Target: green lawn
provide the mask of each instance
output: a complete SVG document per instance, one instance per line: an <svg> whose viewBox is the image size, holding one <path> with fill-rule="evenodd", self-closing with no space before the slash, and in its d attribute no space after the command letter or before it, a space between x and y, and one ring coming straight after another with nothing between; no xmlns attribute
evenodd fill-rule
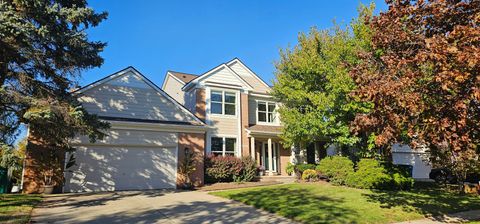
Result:
<svg viewBox="0 0 480 224"><path fill-rule="evenodd" d="M29 221L32 209L37 204L41 201L41 197L38 195L11 194L0 194L0 223L26 223Z"/></svg>
<svg viewBox="0 0 480 224"><path fill-rule="evenodd" d="M480 209L480 197L468 196L462 196L445 192L437 188L427 188L408 191L374 191L335 186L325 183L306 184L296 183L292 184L212 192L211 194L236 200L299 221L310 223L387 223L418 219L428 215L436 215L475 209Z"/></svg>

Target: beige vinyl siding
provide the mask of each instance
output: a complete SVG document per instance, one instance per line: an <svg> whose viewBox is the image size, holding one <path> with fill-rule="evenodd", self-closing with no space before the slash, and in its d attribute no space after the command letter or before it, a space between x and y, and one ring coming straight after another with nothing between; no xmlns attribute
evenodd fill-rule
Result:
<svg viewBox="0 0 480 224"><path fill-rule="evenodd" d="M264 85L258 78L259 77L254 77L251 73L244 68L237 62L235 62L231 64L230 63L229 67L242 78L250 85L253 87L253 92L264 93L268 93L270 90L270 88Z"/></svg>
<svg viewBox="0 0 480 224"><path fill-rule="evenodd" d="M228 70L228 68L223 67L213 73L208 77L203 80L202 82L208 83L209 82L219 83L228 85L235 84L233 85L243 86L243 84L242 82L239 78L235 77L235 74Z"/></svg>
<svg viewBox="0 0 480 224"><path fill-rule="evenodd" d="M185 85L176 79L172 77L170 76L172 75L167 75L166 77L165 86L163 90L178 102L183 105L185 105L185 99L184 101L185 95L186 94L182 91L182 87Z"/></svg>
<svg viewBox="0 0 480 224"><path fill-rule="evenodd" d="M230 117L214 116L210 116L210 122L213 127L212 133L215 135L228 135L237 136L238 134L238 117L234 117L228 118Z"/></svg>
<svg viewBox="0 0 480 224"><path fill-rule="evenodd" d="M249 124L256 124L257 118L257 101L261 101L272 102L272 98L264 97L259 97L251 96L250 94L249 99ZM276 122L269 124L276 125L280 125L280 114L278 113L276 113ZM277 107L281 106L279 105L281 104L277 104Z"/></svg>
<svg viewBox="0 0 480 224"><path fill-rule="evenodd" d="M115 146L113 145L121 146L125 146L127 145L134 146L171 147L175 147L177 144L177 134L172 132L164 132L141 130L125 130L112 128L106 132L107 136L102 140L98 140L94 143L90 143L87 137L83 136L74 138L71 143L75 145L87 145L94 144L99 146L102 145Z"/></svg>
<svg viewBox="0 0 480 224"><path fill-rule="evenodd" d="M132 73L120 77L88 90L80 95L79 100L90 113L94 113L100 116L104 116L128 118L149 119L154 120L175 121L194 122L195 118L169 100L134 74Z"/></svg>

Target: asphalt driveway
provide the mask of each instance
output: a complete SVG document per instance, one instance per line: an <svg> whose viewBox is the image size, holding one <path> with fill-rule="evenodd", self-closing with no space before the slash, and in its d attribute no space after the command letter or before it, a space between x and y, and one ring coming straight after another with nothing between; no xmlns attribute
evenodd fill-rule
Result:
<svg viewBox="0 0 480 224"><path fill-rule="evenodd" d="M44 202L38 207L33 210L32 219L32 223L193 223L292 223L292 221L264 211L258 210L250 206L226 199L210 195L205 192L193 191L186 192L166 191L130 191L128 192L92 193L76 194L68 194L47 196Z"/></svg>

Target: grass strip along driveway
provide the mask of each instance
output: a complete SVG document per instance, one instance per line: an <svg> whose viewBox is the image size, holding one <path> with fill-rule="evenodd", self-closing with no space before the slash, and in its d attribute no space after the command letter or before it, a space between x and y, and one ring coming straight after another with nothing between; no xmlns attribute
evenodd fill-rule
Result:
<svg viewBox="0 0 480 224"><path fill-rule="evenodd" d="M314 183L308 184L297 183L291 184L212 192L211 194L235 200L299 221L307 223L387 223L419 219L432 215L438 215L476 209L480 209L480 197L460 195L446 192L438 188L415 189L411 191L376 191L351 188L331 185L327 183Z"/></svg>
<svg viewBox="0 0 480 224"><path fill-rule="evenodd" d="M0 223L27 223L30 219L30 217L33 207L38 204L41 200L41 196L37 195L12 194L11 194L0 194Z"/></svg>

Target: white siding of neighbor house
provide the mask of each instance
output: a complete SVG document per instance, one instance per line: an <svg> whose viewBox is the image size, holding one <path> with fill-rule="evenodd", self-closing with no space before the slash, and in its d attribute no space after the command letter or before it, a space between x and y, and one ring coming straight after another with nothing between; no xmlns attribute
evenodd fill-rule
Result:
<svg viewBox="0 0 480 224"><path fill-rule="evenodd" d="M163 90L178 102L183 105L185 105L185 99L184 101L185 95L184 91L182 91L182 87L185 85L176 79L171 77L171 75L167 75L166 78L165 84L165 88Z"/></svg>
<svg viewBox="0 0 480 224"><path fill-rule="evenodd" d="M412 177L418 179L429 179L429 174L432 168L429 162L429 156L427 152L426 153L426 148L419 148L418 150L414 150L407 145L394 144L392 147L392 158L394 164L403 165L410 165L413 167L412 172Z"/></svg>
<svg viewBox="0 0 480 224"><path fill-rule="evenodd" d="M270 90L270 88L266 86L260 81L258 77L255 77L238 62L234 62L231 64L229 64L229 67L242 78L250 85L253 87L253 92L264 93L268 93Z"/></svg>
<svg viewBox="0 0 480 224"><path fill-rule="evenodd" d="M131 72L87 90L79 95L79 100L90 113L94 113L100 116L146 119L156 120L175 121L194 122L195 118L182 109L145 82L138 76Z"/></svg>
<svg viewBox="0 0 480 224"><path fill-rule="evenodd" d="M204 83L212 82L217 83L219 83L227 85L232 85L243 86L243 84L241 80L237 77L232 72L227 69L229 68L221 67L219 69L215 71L203 80L201 81Z"/></svg>

